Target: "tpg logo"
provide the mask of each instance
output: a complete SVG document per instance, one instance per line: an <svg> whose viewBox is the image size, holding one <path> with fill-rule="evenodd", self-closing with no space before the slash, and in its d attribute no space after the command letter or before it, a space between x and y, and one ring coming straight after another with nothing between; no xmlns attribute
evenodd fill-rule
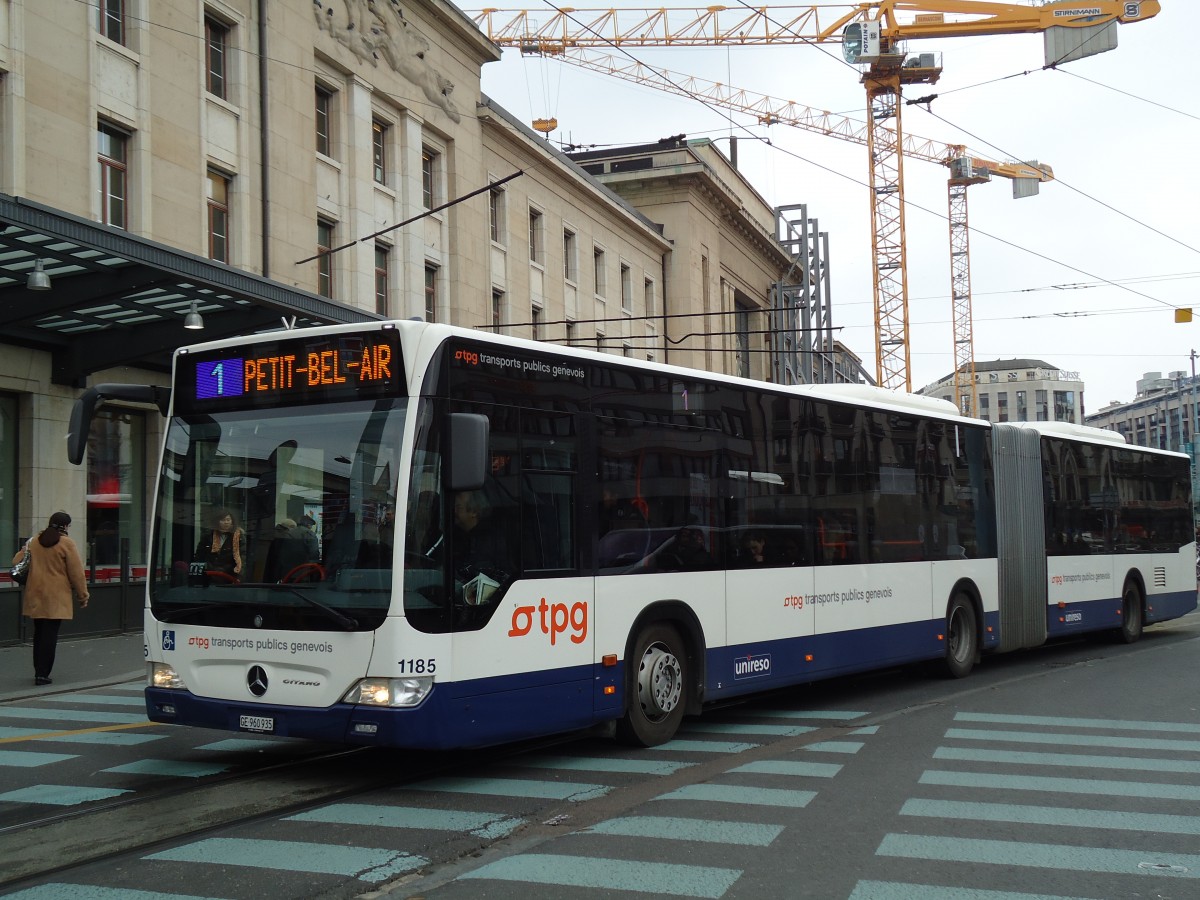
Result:
<svg viewBox="0 0 1200 900"><path fill-rule="evenodd" d="M584 602L576 602L569 607L564 603L554 603L550 605L543 596L538 606L515 606L508 637L524 637L540 623L541 633L549 635L549 644L554 647L558 635L570 630L569 638L572 643L581 644L586 640L588 627L588 604ZM540 618L534 613L540 613Z"/></svg>
<svg viewBox="0 0 1200 900"><path fill-rule="evenodd" d="M769 675L771 671L771 654L762 654L758 655L750 654L745 657L737 658L734 663L734 674L735 680Z"/></svg>

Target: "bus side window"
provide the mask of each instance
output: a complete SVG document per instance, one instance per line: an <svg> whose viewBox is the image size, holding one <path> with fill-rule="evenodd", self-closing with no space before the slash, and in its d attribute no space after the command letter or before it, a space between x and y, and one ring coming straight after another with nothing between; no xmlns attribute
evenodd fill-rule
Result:
<svg viewBox="0 0 1200 900"><path fill-rule="evenodd" d="M521 413L521 513L520 520L521 542L520 551L523 571L575 570L577 564L576 541L575 537L577 449L576 424L572 414L524 409Z"/></svg>

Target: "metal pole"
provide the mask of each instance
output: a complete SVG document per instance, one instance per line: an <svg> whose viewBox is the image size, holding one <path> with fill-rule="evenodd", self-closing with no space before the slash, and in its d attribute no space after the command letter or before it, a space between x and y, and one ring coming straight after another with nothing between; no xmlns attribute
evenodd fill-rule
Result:
<svg viewBox="0 0 1200 900"><path fill-rule="evenodd" d="M1196 485L1198 440L1197 431L1200 427L1200 417L1197 410L1196 362L1197 354L1193 348L1190 353L1192 376L1191 392L1192 396L1192 420L1191 443L1193 494L1193 512L1194 524L1196 521Z"/></svg>

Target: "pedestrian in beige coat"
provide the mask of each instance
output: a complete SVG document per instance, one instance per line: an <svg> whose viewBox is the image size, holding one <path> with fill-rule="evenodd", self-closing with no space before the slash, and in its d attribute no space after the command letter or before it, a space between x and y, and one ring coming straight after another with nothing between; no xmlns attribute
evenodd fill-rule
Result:
<svg viewBox="0 0 1200 900"><path fill-rule="evenodd" d="M73 594L82 608L88 606L89 594L81 558L75 543L67 536L72 517L60 510L51 516L47 528L26 543L31 557L28 578L23 592L22 613L34 620L33 653L36 686L51 684L50 674L54 664L58 634L62 621L73 618ZM25 550L24 546L13 558L13 566L21 559Z"/></svg>

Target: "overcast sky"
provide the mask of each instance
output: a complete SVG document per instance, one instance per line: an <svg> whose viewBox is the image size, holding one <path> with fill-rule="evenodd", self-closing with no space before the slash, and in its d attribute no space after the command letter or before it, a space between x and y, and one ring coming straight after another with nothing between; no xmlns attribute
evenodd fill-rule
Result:
<svg viewBox="0 0 1200 900"><path fill-rule="evenodd" d="M908 105L902 114L906 133L967 146L979 156L996 160L1037 159L1052 166L1056 177L1035 197L1014 201L1008 180L970 187L969 206L975 360L1035 358L1081 374L1089 414L1112 400L1130 401L1144 372L1192 371L1191 350L1200 351L1200 109L1190 88L1197 51L1184 37L1196 32L1195 2L1162 0L1163 11L1151 20L1119 27L1119 46L1111 52L1044 72L1042 35L959 37L909 43L909 52L940 51L944 70L938 85L910 87L906 98L937 92L930 110ZM602 146L649 142L674 134L739 137L739 166L750 182L773 205L805 203L829 236L834 326L839 337L875 369L867 156L864 146L786 126L759 127L752 119L575 67L506 50L502 61L484 66L482 90L523 120L556 116L555 142ZM865 118L865 93L855 70L842 63L839 44L747 48L677 48L628 51L642 62L861 119ZM914 391L952 372L954 364L945 168L913 159L905 163L906 219L912 382ZM1173 308L1196 304L1193 324L1175 324ZM542 8L530 0L521 0L533 12ZM641 6L619 0L608 6Z"/></svg>

